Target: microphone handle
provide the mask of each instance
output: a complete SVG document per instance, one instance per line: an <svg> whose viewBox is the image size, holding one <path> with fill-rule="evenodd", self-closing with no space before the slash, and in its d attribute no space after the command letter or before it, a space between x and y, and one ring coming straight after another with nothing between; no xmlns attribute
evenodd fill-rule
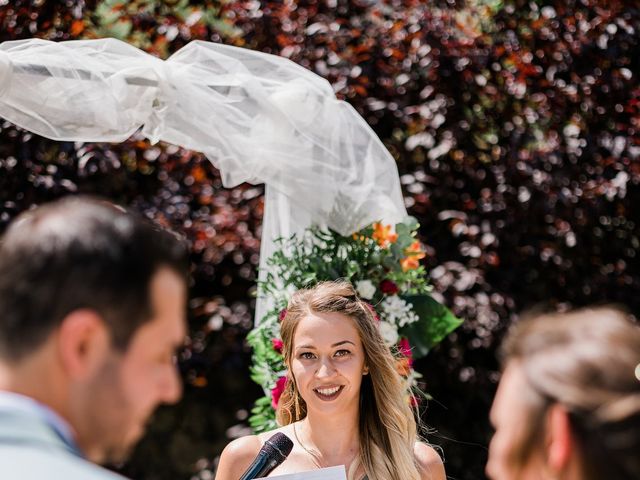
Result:
<svg viewBox="0 0 640 480"><path fill-rule="evenodd" d="M239 480L251 480L265 476L275 468L279 463L276 458L270 457L267 452L261 451Z"/></svg>

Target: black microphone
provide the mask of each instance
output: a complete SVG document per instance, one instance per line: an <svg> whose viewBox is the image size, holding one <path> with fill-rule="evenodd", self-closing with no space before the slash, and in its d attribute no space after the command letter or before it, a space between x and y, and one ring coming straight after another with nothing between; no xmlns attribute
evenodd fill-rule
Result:
<svg viewBox="0 0 640 480"><path fill-rule="evenodd" d="M239 480L251 480L262 477L267 475L285 460L290 453L293 447L293 442L287 436L282 433L277 433L267 440L260 450L255 459Z"/></svg>

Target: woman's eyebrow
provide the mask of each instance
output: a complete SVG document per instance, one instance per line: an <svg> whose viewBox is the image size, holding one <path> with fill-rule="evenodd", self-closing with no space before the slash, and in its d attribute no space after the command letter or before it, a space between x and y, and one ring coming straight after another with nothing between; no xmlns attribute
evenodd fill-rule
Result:
<svg viewBox="0 0 640 480"><path fill-rule="evenodd" d="M341 345L348 344L355 346L355 343L349 340L343 340L338 342L331 345L332 348L334 348ZM316 348L315 346L306 344L305 345L301 345L296 347L296 351L298 349L311 349L315 350Z"/></svg>
<svg viewBox="0 0 640 480"><path fill-rule="evenodd" d="M332 348L335 347L345 344L351 344L355 346L355 343L349 340L344 340L333 344L332 347Z"/></svg>

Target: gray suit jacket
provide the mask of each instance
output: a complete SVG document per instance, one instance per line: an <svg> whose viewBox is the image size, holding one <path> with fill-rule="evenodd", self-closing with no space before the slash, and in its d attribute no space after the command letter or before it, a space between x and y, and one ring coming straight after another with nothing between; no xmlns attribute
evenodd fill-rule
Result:
<svg viewBox="0 0 640 480"><path fill-rule="evenodd" d="M99 467L80 457L73 447L69 445L47 424L40 419L23 412L0 411L0 480L125 480L121 476Z"/></svg>

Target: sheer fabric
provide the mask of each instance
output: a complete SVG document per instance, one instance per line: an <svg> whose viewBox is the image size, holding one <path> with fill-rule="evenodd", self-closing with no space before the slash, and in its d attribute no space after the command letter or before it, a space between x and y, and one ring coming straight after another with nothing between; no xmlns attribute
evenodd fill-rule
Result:
<svg viewBox="0 0 640 480"><path fill-rule="evenodd" d="M108 39L56 42L31 39L0 43L0 115L21 127L54 140L93 142L97 141L122 142L138 129L152 142L163 141L204 153L220 171L225 188L245 182L266 184L265 212L262 236L260 275L264 278L267 258L274 252L276 238L298 233L312 225L329 227L343 234L349 234L376 220L395 223L406 217L395 161L368 125L348 103L337 100L329 83L315 74L284 58L246 49L199 41L190 43L164 61L121 41ZM255 317L259 320L269 305L260 298Z"/></svg>

